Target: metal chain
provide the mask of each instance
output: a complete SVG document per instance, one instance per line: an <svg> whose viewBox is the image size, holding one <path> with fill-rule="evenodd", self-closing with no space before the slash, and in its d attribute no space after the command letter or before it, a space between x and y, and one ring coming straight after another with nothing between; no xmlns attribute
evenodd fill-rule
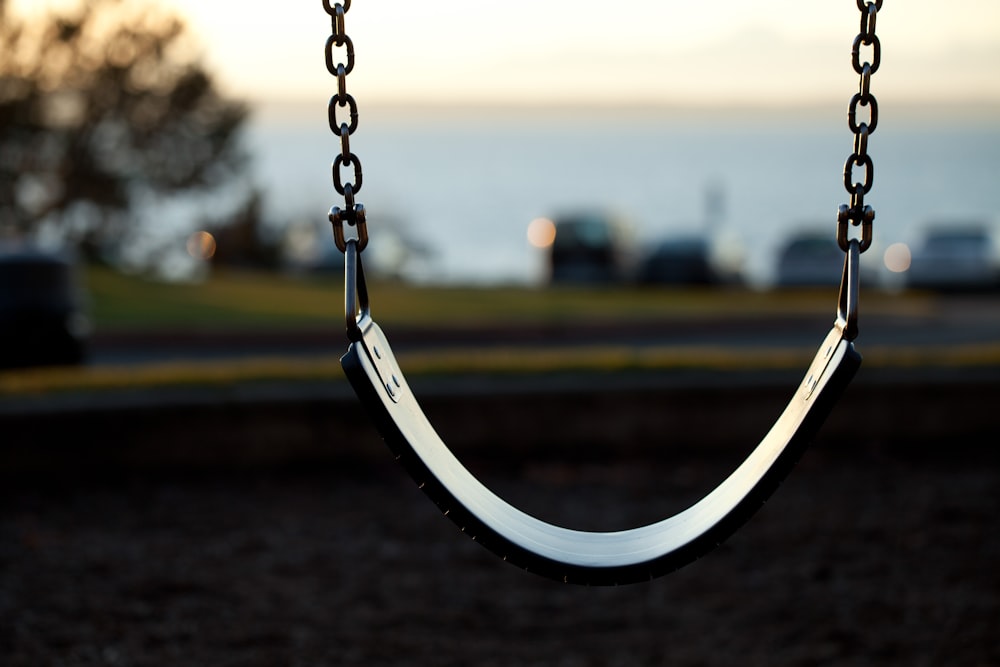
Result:
<svg viewBox="0 0 1000 667"><path fill-rule="evenodd" d="M357 231L357 252L363 251L368 242L365 210L363 205L355 201L355 195L361 190L363 178L360 160L350 149L350 137L358 128L358 109L356 101L347 91L346 78L354 69L355 59L353 43L345 29L345 16L351 6L351 0L331 4L331 0L323 0L323 8L331 18L332 30L325 47L325 60L328 71L337 78L338 92L331 97L328 108L329 125L333 134L340 139L341 148L332 165L333 184L337 192L345 198L345 208L332 207L328 217L332 224L335 242L340 252L347 252L347 242L344 225L355 226ZM342 171L346 169L353 169L353 180L345 182ZM346 63L337 59L334 52L342 48ZM349 123L338 118L338 111L348 113Z"/></svg>
<svg viewBox="0 0 1000 667"><path fill-rule="evenodd" d="M881 45L876 33L877 12L881 9L883 0L856 0L861 16L860 31L853 43L851 64L860 77L859 91L849 100L848 125L854 136L854 149L844 165L844 185L851 198L850 203L839 206L837 238L839 246L846 252L850 249L848 225L861 226L860 252L865 252L872 244L872 230L875 213L871 206L865 204L865 197L873 187L874 163L868 152L868 141L878 124L878 103L870 88L871 76L878 71L881 61ZM337 247L344 253L347 247L344 223L357 228L357 251L362 251L368 244L365 208L354 199L364 183L360 159L350 150L350 138L358 127L358 107L355 99L347 92L346 77L354 69L355 59L353 43L345 29L345 16L351 6L351 0L331 4L331 0L323 0L323 8L331 18L332 30L325 47L325 58L328 71L337 78L338 92L331 97L328 108L329 125L333 134L340 139L341 148L332 165L334 189L346 199L344 208L333 206L329 214ZM862 61L862 46L871 48L871 61ZM344 48L346 63L337 61L334 50ZM854 168L864 168L864 181L855 181ZM342 171L353 167L353 181L345 182ZM337 110L347 111L350 121L340 121ZM867 109L868 119L859 121L859 108Z"/></svg>
<svg viewBox="0 0 1000 667"><path fill-rule="evenodd" d="M844 167L844 185L851 198L849 205L845 204L839 207L837 241L842 250L849 252L848 224L861 227L860 252L864 252L871 246L873 235L872 230L875 213L871 206L865 204L865 197L872 189L874 174L874 163L868 152L868 140L878 124L878 107L876 99L870 92L871 76L878 70L881 60L880 42L875 32L877 13L882 7L882 0L857 0L857 5L861 13L860 32L853 42L852 57L853 68L860 76L859 92L854 95L850 101L848 115L849 128L855 135L853 152L848 158ZM855 181L854 168L864 168L864 181ZM871 61L862 62L862 46L870 48ZM868 116L867 121L859 118L859 107L867 110Z"/></svg>

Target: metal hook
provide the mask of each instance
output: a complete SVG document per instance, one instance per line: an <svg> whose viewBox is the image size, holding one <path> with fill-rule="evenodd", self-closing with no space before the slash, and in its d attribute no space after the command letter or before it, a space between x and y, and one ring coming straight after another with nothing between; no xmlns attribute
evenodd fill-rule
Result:
<svg viewBox="0 0 1000 667"><path fill-rule="evenodd" d="M859 271L860 257L860 243L858 239L850 239L845 255L844 269L840 288L836 326L842 331L845 339L849 341L855 340L858 334Z"/></svg>
<svg viewBox="0 0 1000 667"><path fill-rule="evenodd" d="M356 342L363 338L363 330L362 323L371 319L371 314L369 298L365 276L357 239L346 240L345 249L345 317L347 334L349 339Z"/></svg>

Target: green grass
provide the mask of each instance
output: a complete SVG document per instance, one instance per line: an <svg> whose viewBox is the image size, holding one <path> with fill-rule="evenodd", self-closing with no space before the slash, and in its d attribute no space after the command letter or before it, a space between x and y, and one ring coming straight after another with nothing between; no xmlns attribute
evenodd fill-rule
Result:
<svg viewBox="0 0 1000 667"><path fill-rule="evenodd" d="M769 292L744 289L639 289L627 287L585 288L538 288L518 286L477 287L417 287L396 283L376 283L370 287L373 315L386 326L401 325L439 327L517 323L629 322L753 314L761 316L798 313L832 316L836 305L836 289L782 292ZM163 284L120 274L104 268L91 268L86 273L91 315L97 331L205 329L290 329L336 325L343 321L343 280L338 276L302 277L260 272L219 272L201 284ZM919 297L896 298L877 293L865 295L865 312L892 311L922 312L931 306L927 299Z"/></svg>
<svg viewBox="0 0 1000 667"><path fill-rule="evenodd" d="M390 332L397 326L445 328L497 324L533 325L608 322L678 321L688 318L801 314L832 321L837 296L835 289L781 292L760 292L746 289L698 290L681 289L484 287L415 287L391 282L371 285L371 300L374 317ZM91 314L96 332L253 331L341 327L343 322L343 282L340 276L299 277L261 272L219 272L201 284L163 284L117 273L105 268L89 268L85 277ZM487 349L419 351L401 355L400 362L409 374L444 375L465 372L495 374L545 372L611 372L695 368L725 370L805 367L812 350L732 349L696 346L633 349L611 344L582 348L530 350L494 346ZM178 386L230 385L248 381L343 381L335 345L326 357L308 360L267 358L146 364L132 367L95 367L36 369L0 373L0 396ZM920 315L935 307L931 297L916 295L897 297L876 292L863 294L863 314L886 313ZM867 350L865 364L921 365L929 356L921 351ZM986 357L1000 364L1000 345L976 351L972 359L953 359L950 363L979 364Z"/></svg>
<svg viewBox="0 0 1000 667"><path fill-rule="evenodd" d="M193 284L170 284L146 280L140 277L124 275L102 267L87 270L85 279L90 315L98 331L124 330L285 328L294 328L332 321L335 313L342 309L343 298L332 282L297 280L286 276L257 273L222 273L203 283Z"/></svg>

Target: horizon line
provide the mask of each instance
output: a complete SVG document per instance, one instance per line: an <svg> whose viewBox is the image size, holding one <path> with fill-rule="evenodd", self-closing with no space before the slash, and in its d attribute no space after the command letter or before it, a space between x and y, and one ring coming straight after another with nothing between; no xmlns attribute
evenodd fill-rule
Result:
<svg viewBox="0 0 1000 667"><path fill-rule="evenodd" d="M419 119L440 115L474 117L486 117L507 114L554 115L563 117L623 114L633 119L656 116L685 118L694 115L729 118L739 116L749 119L788 119L790 115L808 118L847 113L849 97L842 100L811 100L780 104L764 102L631 101L601 103L597 102L557 101L520 102L477 100L436 101L400 98L375 98L367 106L366 114L390 117L409 115ZM888 111L904 122L938 120L942 122L972 122L1000 126L1000 101L988 98L971 98L945 101L910 97L879 102L882 114ZM251 113L261 112L265 116L297 115L307 111L311 116L316 108L325 108L330 96L320 94L315 96L289 95L271 97L249 96L242 98L251 108Z"/></svg>

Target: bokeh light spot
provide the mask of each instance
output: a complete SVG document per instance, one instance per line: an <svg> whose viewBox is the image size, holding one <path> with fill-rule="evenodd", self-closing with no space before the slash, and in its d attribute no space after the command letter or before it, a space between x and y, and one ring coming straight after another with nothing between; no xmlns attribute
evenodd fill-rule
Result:
<svg viewBox="0 0 1000 667"><path fill-rule="evenodd" d="M547 218L541 217L532 220L527 229L527 237L530 244L537 248L549 248L553 243L556 236L556 227L554 222Z"/></svg>
<svg viewBox="0 0 1000 667"><path fill-rule="evenodd" d="M886 250L883 257L886 268L893 273L902 273L908 271L911 265L912 256L909 247L904 243L896 243L889 246Z"/></svg>
<svg viewBox="0 0 1000 667"><path fill-rule="evenodd" d="M186 244L187 252L194 258L200 260L209 260L214 256L217 247L215 238L212 234L206 231L198 231L189 236Z"/></svg>

